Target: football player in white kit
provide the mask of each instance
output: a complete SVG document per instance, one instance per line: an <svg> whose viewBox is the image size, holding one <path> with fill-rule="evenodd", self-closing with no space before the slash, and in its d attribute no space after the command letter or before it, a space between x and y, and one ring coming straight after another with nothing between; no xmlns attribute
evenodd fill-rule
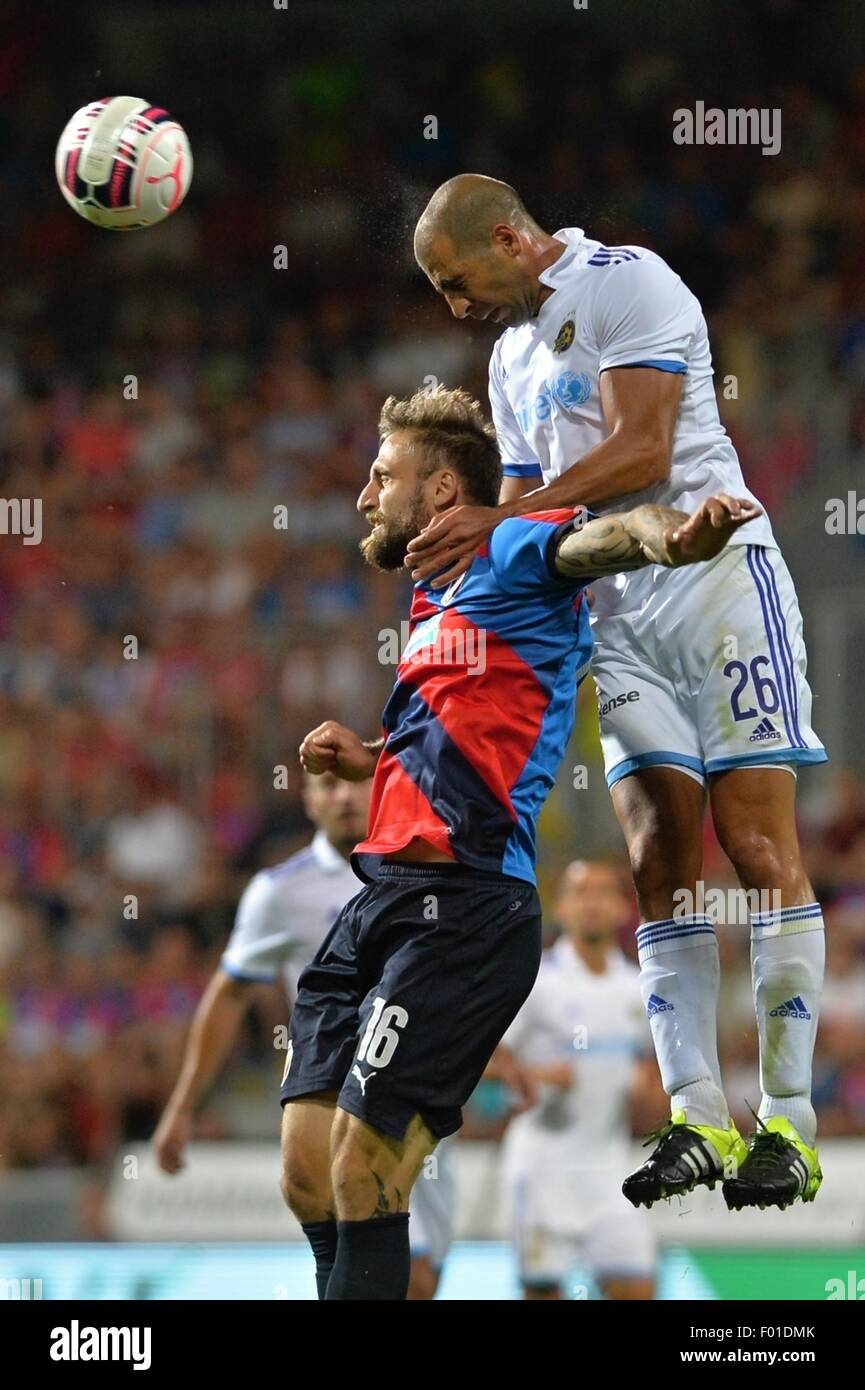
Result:
<svg viewBox="0 0 865 1390"><path fill-rule="evenodd" d="M767 519L762 515L737 532L730 546L697 576L652 567L595 584L595 670L608 784L627 843L643 923L638 934L641 989L673 1115L648 1162L624 1183L628 1200L647 1203L722 1178L728 1207L784 1205L814 1198L821 1182L810 1074L824 964L823 915L800 859L795 815L796 769L827 757L812 728L801 620L793 585ZM657 254L639 246L606 246L574 227L549 235L532 219L512 187L479 175L460 175L437 189L416 227L414 255L455 316L506 324L491 357L489 395L506 474L498 508L458 508L435 520L408 549L413 578L451 584L503 517L570 505L606 510L650 501L689 510L717 489L748 498L735 451L718 418L706 324L698 300ZM757 1129L747 1148L732 1124L717 1065L716 1016L719 970L715 929L703 913L682 911L683 889L698 910L707 794L718 837L743 886L781 907L751 914L752 972L761 1059L761 1097Z"/></svg>
<svg viewBox="0 0 865 1390"><path fill-rule="evenodd" d="M360 890L347 856L366 833L370 783L351 783L328 773L318 777L304 776L303 796L306 813L317 829L311 843L282 863L256 874L243 892L227 947L194 1015L178 1079L153 1138L157 1161L165 1173L176 1174L184 1167L184 1151L191 1136L195 1111L234 1044L256 985L284 982L289 999L295 997L298 974L314 955L345 903ZM411 1274L408 1299L433 1298L452 1236L455 1189L452 1144L440 1143L428 1173L425 1169L415 1186L410 1204Z"/></svg>
<svg viewBox="0 0 865 1390"><path fill-rule="evenodd" d="M530 1299L562 1298L564 1279L578 1257L610 1299L652 1299L653 1293L654 1242L645 1216L622 1203L619 1176L628 1152L631 1107L637 1102L641 1119L649 1123L663 1110L664 1100L647 1023L640 1004L637 969L617 947L617 934L630 917L630 903L616 864L577 862L566 869L557 894L555 917L562 934L544 955L534 989L504 1038L499 1051L509 1050L539 1089L539 1104L512 1119L505 1137L502 1168L524 1296Z"/></svg>

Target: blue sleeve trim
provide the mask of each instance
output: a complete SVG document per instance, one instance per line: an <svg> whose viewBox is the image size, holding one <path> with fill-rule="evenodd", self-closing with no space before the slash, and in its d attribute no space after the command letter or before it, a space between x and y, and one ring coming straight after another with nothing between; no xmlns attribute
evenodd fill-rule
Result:
<svg viewBox="0 0 865 1390"><path fill-rule="evenodd" d="M525 463L504 462L502 468L503 476L508 477L535 477L543 479L543 474L540 466L537 462Z"/></svg>
<svg viewBox="0 0 865 1390"><path fill-rule="evenodd" d="M239 970L223 957L220 962L221 968L233 979L241 983L274 983L278 981L279 977L277 973L270 974L262 972L247 972Z"/></svg>
<svg viewBox="0 0 865 1390"><path fill-rule="evenodd" d="M606 778L609 789L624 777L640 769L661 764L669 764L686 767L705 776L705 768L703 760L673 751L660 750L642 754L623 761L611 769Z"/></svg>
<svg viewBox="0 0 865 1390"><path fill-rule="evenodd" d="M663 359L648 359L639 361L613 365L602 370L616 370L620 368L625 369L629 368L646 367L677 374L686 374L688 370L687 364Z"/></svg>
<svg viewBox="0 0 865 1390"><path fill-rule="evenodd" d="M786 763L803 765L816 764L828 761L828 756L824 748L787 748L718 758L708 760L705 765L706 773L714 773L734 768L758 764Z"/></svg>

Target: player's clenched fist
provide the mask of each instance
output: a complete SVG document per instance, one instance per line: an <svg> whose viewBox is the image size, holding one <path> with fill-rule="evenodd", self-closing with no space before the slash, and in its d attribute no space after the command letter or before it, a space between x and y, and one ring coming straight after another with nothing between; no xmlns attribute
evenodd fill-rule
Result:
<svg viewBox="0 0 865 1390"><path fill-rule="evenodd" d="M301 766L310 774L319 775L329 772L345 780L359 782L368 779L373 775L377 760L377 754L364 744L357 734L335 721L329 720L307 734L299 748Z"/></svg>

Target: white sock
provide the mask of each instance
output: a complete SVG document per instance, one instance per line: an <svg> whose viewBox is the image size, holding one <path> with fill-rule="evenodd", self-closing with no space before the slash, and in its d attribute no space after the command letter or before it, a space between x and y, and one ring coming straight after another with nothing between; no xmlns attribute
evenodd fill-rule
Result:
<svg viewBox="0 0 865 1390"><path fill-rule="evenodd" d="M816 1118L811 1101L811 1071L825 964L824 926L820 904L814 903L751 915L751 949L752 979L760 1049L761 1119L782 1115L790 1120L806 1144L813 1147L816 1137Z"/></svg>
<svg viewBox="0 0 865 1390"><path fill-rule="evenodd" d="M726 1129L731 1121L722 1088L717 1051L717 1005L720 975L718 949L714 928L703 914L643 924L637 931L641 994L648 1013L663 1084L672 1101L672 1109L686 1109L689 1122Z"/></svg>

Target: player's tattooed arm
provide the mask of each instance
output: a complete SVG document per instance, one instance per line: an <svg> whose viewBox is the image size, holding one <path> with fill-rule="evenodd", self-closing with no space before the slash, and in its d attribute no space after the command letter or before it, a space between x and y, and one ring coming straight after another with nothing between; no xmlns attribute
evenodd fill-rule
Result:
<svg viewBox="0 0 865 1390"><path fill-rule="evenodd" d="M555 561L557 572L564 577L587 580L609 574L634 570L648 564L676 567L714 558L723 548L735 530L761 514L761 509L749 499L737 499L725 493L703 500L691 516L676 509L648 504L641 505L629 512L597 518L565 537L558 546Z"/></svg>
<svg viewBox="0 0 865 1390"><path fill-rule="evenodd" d="M584 578L589 579L639 569L650 563L671 563L662 558L665 533L677 524L687 520L686 514L669 508L645 506L628 513L616 513L594 519L565 536L556 550L556 569L561 576L575 579Z"/></svg>
<svg viewBox="0 0 865 1390"><path fill-rule="evenodd" d="M688 521L688 514L680 510L659 505L645 504L637 507L623 517L622 522L626 531L639 546L643 557L642 564L656 564L672 567L681 562L670 550L671 537L681 525Z"/></svg>

